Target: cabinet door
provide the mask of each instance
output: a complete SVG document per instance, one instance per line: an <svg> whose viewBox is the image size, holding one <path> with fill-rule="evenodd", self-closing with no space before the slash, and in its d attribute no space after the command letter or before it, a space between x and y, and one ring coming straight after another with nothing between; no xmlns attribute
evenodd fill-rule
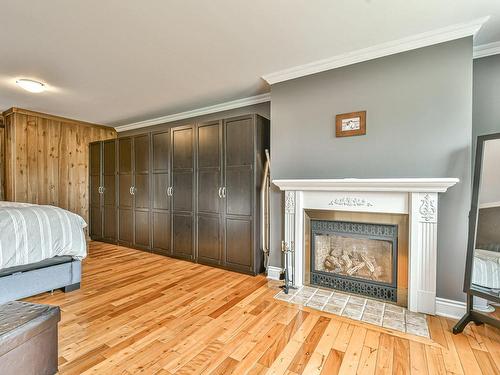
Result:
<svg viewBox="0 0 500 375"><path fill-rule="evenodd" d="M242 117L224 121L225 138L224 143L224 161L225 171L224 175L225 195L224 225L225 235L224 263L227 267L239 271L251 272L253 267L254 239L254 223L255 207L254 209L256 187L254 179L254 138L255 134L253 117Z"/></svg>
<svg viewBox="0 0 500 375"><path fill-rule="evenodd" d="M221 151L222 127L219 121L199 125L197 128L198 149L197 156L197 175L198 179L197 200L197 260L202 263L215 264L222 264L221 203L222 199L220 194L222 186L221 175Z"/></svg>
<svg viewBox="0 0 500 375"><path fill-rule="evenodd" d="M173 128L171 132L172 180L172 236L172 251L173 255L189 259L194 259L194 204L193 200L194 196L194 149L193 145L194 137L194 131L192 126L182 126L184 127Z"/></svg>
<svg viewBox="0 0 500 375"><path fill-rule="evenodd" d="M107 241L115 242L116 240L117 227L116 198L116 141L114 140L103 142L103 212L103 238Z"/></svg>
<svg viewBox="0 0 500 375"><path fill-rule="evenodd" d="M226 236L226 266L235 270L247 271L251 271L252 267L253 253L252 228L252 220L244 218L226 218L225 224Z"/></svg>
<svg viewBox="0 0 500 375"><path fill-rule="evenodd" d="M90 144L89 149L89 217L89 236L95 240L101 240L103 235L102 226L103 221L102 212L101 185L101 156L102 142L95 142Z"/></svg>
<svg viewBox="0 0 500 375"><path fill-rule="evenodd" d="M184 170L182 171L173 171L172 196L172 208L174 211L193 212L193 172L188 170Z"/></svg>
<svg viewBox="0 0 500 375"><path fill-rule="evenodd" d="M150 171L150 137L148 133L145 135L135 136L133 145L134 181L134 242L135 246L147 249L150 247Z"/></svg>
<svg viewBox="0 0 500 375"><path fill-rule="evenodd" d="M170 250L170 235L171 231L170 220L170 213L166 212L153 211L152 215L153 233L153 244L152 246L154 251L165 255L170 255L171 251Z"/></svg>
<svg viewBox="0 0 500 375"><path fill-rule="evenodd" d="M172 215L172 220L173 254L176 256L188 259L193 259L194 254L193 249L193 216L190 214L175 213L175 211Z"/></svg>
<svg viewBox="0 0 500 375"><path fill-rule="evenodd" d="M154 251L162 254L169 255L171 247L170 244L170 235L171 231L170 222L170 213L169 208L170 199L168 195L168 188L170 187L169 164L170 134L168 130L164 132L156 133L152 134L152 221L152 247Z"/></svg>
<svg viewBox="0 0 500 375"><path fill-rule="evenodd" d="M130 245L133 243L133 196L130 189L133 187L132 140L131 138L119 138L118 141L118 242Z"/></svg>

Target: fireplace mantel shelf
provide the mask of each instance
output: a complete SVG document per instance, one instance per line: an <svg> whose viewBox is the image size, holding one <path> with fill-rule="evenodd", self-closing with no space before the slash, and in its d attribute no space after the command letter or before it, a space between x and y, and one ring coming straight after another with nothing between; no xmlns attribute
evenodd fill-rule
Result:
<svg viewBox="0 0 500 375"><path fill-rule="evenodd" d="M344 179L281 179L273 180L274 184L284 191L350 191L393 192L446 192L448 188L459 182L459 178L388 178L366 179L346 178Z"/></svg>

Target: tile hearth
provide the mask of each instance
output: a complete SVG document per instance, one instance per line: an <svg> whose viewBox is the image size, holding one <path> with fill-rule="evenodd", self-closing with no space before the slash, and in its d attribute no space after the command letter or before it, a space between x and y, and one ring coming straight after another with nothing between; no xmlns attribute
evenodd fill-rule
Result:
<svg viewBox="0 0 500 375"><path fill-rule="evenodd" d="M291 289L288 295L281 291L275 295L276 299L295 304L299 304L307 307L372 324L399 331L423 337L430 338L429 331L426 318L424 314L411 312L402 307L366 298L308 286L305 286L299 289Z"/></svg>

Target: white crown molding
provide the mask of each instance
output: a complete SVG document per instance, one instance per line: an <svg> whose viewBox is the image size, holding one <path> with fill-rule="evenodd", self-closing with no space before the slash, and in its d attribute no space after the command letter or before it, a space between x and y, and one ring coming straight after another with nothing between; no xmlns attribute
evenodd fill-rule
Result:
<svg viewBox="0 0 500 375"><path fill-rule="evenodd" d="M436 315L456 319L460 319L466 312L466 306L465 302L458 301L452 300L436 297Z"/></svg>
<svg viewBox="0 0 500 375"><path fill-rule="evenodd" d="M119 132L141 128L180 120L229 110L262 103L271 101L270 93L266 93L260 95L239 99L218 104L175 114L155 118L151 119L118 126L115 127L116 131Z"/></svg>
<svg viewBox="0 0 500 375"><path fill-rule="evenodd" d="M346 178L342 179L281 179L271 181L282 190L291 191L359 191L382 192L446 192L447 189L459 182L459 178L387 178L367 179Z"/></svg>
<svg viewBox="0 0 500 375"><path fill-rule="evenodd" d="M469 36L474 36L489 18L489 16L463 23L452 25L442 28L414 35L393 41L384 43L358 50L349 52L328 58L305 64L289 68L262 76L263 79L272 85L281 82L317 73L353 64L424 47L436 44L458 39Z"/></svg>
<svg viewBox="0 0 500 375"><path fill-rule="evenodd" d="M476 59L493 55L500 54L500 41L496 41L498 42L494 42L473 47L473 58Z"/></svg>

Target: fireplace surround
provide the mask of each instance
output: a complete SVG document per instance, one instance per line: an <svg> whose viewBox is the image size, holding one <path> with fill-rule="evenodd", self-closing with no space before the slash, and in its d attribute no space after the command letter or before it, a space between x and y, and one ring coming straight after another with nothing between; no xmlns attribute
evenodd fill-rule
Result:
<svg viewBox="0 0 500 375"><path fill-rule="evenodd" d="M285 247L291 251L287 265L292 283L295 287L302 287L306 281L306 239L305 226L307 222L306 212L313 210L339 212L400 214L408 216L408 255L407 259L408 277L408 287L407 306L410 311L435 314L437 250L438 194L443 192L460 181L455 178L397 178L393 179L312 179L276 180L272 182L285 192L285 211L284 215Z"/></svg>

